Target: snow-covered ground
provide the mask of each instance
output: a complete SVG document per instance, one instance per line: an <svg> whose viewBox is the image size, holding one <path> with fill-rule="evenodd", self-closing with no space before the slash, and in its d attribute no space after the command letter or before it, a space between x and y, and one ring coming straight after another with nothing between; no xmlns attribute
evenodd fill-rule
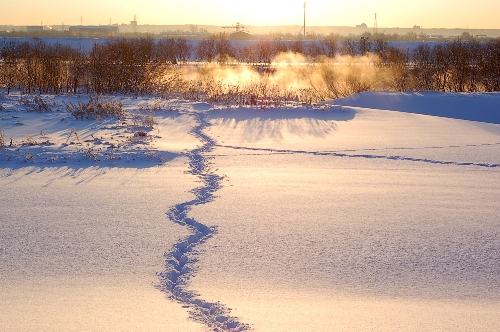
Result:
<svg viewBox="0 0 500 332"><path fill-rule="evenodd" d="M379 92L356 95L312 109L299 106L279 109L223 108L207 104L139 98L111 97L124 103L128 119L76 120L66 113L64 105L87 97L43 97L51 106L50 113L29 112L18 94L1 98L0 127L5 145L0 146L0 325L4 331L203 331L208 330L313 331L498 331L500 314L500 94L400 94ZM141 118L154 113L155 125L138 139Z"/></svg>

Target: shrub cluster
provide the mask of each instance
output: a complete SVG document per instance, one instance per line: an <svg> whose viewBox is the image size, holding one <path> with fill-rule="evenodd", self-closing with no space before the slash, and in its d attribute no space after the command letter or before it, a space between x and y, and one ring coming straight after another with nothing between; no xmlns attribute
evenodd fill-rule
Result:
<svg viewBox="0 0 500 332"><path fill-rule="evenodd" d="M37 39L22 42L11 39L0 41L0 88L5 88L8 94L13 88L29 93L144 94L179 95L186 98L233 102L244 104L280 103L284 100L299 99L304 102L315 102L322 99L342 97L357 92L376 89L390 89L398 91L421 90L464 92L500 91L500 41L457 40L445 43L422 43L412 50L395 47L383 40L354 39L331 36L317 41L295 41L265 40L253 42L240 46L227 40L222 36L214 36L195 45L181 39L171 39L155 40L151 38L113 39L94 44L90 53L61 44L52 45ZM248 66L257 77L243 85L239 82L228 82L201 67L206 65L224 67ZM273 63L280 54L301 55L302 70L275 68ZM276 77L282 77L287 69L293 78L287 82L302 81L293 83L277 82Z"/></svg>
<svg viewBox="0 0 500 332"><path fill-rule="evenodd" d="M19 103L20 104L27 107L27 110L41 113L44 112L50 112L51 108L49 104L39 96L35 95L32 99L28 97L24 97L20 98Z"/></svg>
<svg viewBox="0 0 500 332"><path fill-rule="evenodd" d="M153 92L156 87L161 84L166 70L173 61L182 61L186 59L186 55L182 53L171 55L170 50L180 51L182 45L187 45L185 41L167 45L163 42L157 43L148 37L138 39L119 39L109 40L103 44L95 43L91 51L87 53L66 45L58 44L51 45L41 40L35 39L28 41L20 42L13 39L8 39L0 43L0 86L6 89L8 94L12 88L17 88L27 93L53 94L68 93L121 93L144 94Z"/></svg>
<svg viewBox="0 0 500 332"><path fill-rule="evenodd" d="M101 98L97 96L90 96L88 102L75 104L71 102L66 105L66 109L78 120L89 119L99 119L105 117L114 117L125 118L125 112L123 108L123 104L120 102L116 102L109 100L101 100Z"/></svg>

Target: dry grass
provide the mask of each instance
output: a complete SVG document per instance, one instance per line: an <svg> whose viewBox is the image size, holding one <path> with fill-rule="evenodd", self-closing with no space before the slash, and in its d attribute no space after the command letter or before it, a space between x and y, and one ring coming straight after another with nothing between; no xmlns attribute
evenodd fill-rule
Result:
<svg viewBox="0 0 500 332"><path fill-rule="evenodd" d="M177 93L178 97L186 100L199 101L235 106L255 106L262 107L281 106L298 100L298 93L296 89L292 89L268 82L264 80L236 83L227 83L212 77L201 78L201 79L185 81L181 88Z"/></svg>
<svg viewBox="0 0 500 332"><path fill-rule="evenodd" d="M99 156L101 149L95 149L94 145L90 143L87 143L87 147L85 148L80 149L79 151L82 155L84 157L93 161L97 161L99 160Z"/></svg>
<svg viewBox="0 0 500 332"><path fill-rule="evenodd" d="M149 129L153 129L155 122L154 115L152 111L151 111L144 113L140 112L132 117L132 125L143 130Z"/></svg>
<svg viewBox="0 0 500 332"><path fill-rule="evenodd" d="M45 112L49 112L51 111L51 107L49 103L44 100L39 96L35 95L33 98L25 97L20 98L19 103L20 104L27 107L26 109L29 111L37 112L41 113Z"/></svg>
<svg viewBox="0 0 500 332"><path fill-rule="evenodd" d="M35 155L34 155L30 153L25 153L27 154L24 154L23 158L24 162L29 162L27 161L33 160L35 159Z"/></svg>
<svg viewBox="0 0 500 332"><path fill-rule="evenodd" d="M78 104L74 104L71 102L68 104L66 104L66 109L77 119L83 120L84 119L91 119L98 120L104 117L112 117L125 118L125 112L123 108L123 104L119 102L108 100L98 96L90 96L89 101L85 103L78 102Z"/></svg>

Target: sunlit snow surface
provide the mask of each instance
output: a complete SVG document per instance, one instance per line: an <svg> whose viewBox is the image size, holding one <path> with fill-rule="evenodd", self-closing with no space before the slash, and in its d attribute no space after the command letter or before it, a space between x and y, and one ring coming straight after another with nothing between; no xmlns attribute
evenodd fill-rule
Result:
<svg viewBox="0 0 500 332"><path fill-rule="evenodd" d="M188 217L217 231L206 241L198 245L185 290L197 294L200 299L230 308L232 317L258 331L498 331L500 322L500 134L499 117L500 94L457 95L426 93L420 95L379 93L354 96L316 109L296 107L284 109L223 109L202 104L174 103L154 114L158 124L153 148L170 158L159 167L147 160L85 162L72 159L53 165L0 160L0 182L2 197L0 204L0 324L5 331L105 330L110 331L200 331L213 329L189 318L189 307L168 299L168 292L159 292L157 274L165 270L164 253L169 253L177 242L189 235L189 229L168 220L166 213L174 206L193 201ZM207 114L209 122L200 129L213 141L204 154L208 170L224 178L212 201L199 204L190 190L202 185L188 162L189 152L202 145L189 131L199 125L198 114ZM472 112L462 98L488 109L488 123L419 114L438 114L448 107L457 109L457 115ZM18 131L2 110L4 137L27 135ZM65 140L68 132L57 124L53 140ZM126 107L137 109L144 100L124 99ZM34 135L42 122L34 122Z"/></svg>

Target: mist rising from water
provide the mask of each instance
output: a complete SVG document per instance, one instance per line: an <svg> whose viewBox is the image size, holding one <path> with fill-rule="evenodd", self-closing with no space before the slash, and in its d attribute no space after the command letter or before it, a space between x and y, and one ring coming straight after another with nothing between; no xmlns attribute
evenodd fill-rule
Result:
<svg viewBox="0 0 500 332"><path fill-rule="evenodd" d="M216 86L220 93L238 90L243 93L252 88L258 87L272 89L281 91L289 96L293 96L301 101L318 102L328 99L343 97L355 93L379 88L383 83L385 70L376 65L381 61L377 55L369 53L363 56L343 56L339 55L334 58L323 57L317 58L312 62L301 54L289 52L279 54L268 64L261 64L245 65L232 60L222 64L212 63L200 66L189 66L185 68L183 76L187 80L201 84L209 84L213 87Z"/></svg>

